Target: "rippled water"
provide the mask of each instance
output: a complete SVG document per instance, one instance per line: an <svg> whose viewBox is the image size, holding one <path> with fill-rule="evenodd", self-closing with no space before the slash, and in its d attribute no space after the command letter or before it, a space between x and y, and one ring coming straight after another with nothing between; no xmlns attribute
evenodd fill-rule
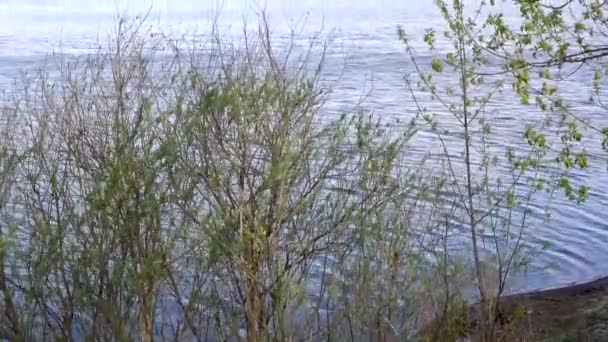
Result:
<svg viewBox="0 0 608 342"><path fill-rule="evenodd" d="M33 70L53 51L83 54L96 47L100 38L104 40L114 26L116 13L141 14L150 9L150 22L166 31L195 33L208 31L212 19L221 7L220 23L225 31L238 34L243 20L256 21L255 13L266 7L274 31L287 32L290 26L303 27L303 31L311 34L323 28L323 32L335 38L330 50L328 75L332 80L335 91L330 108L349 107L366 94L366 106L382 116L408 121L414 108L403 80L404 75L414 70L396 36L396 25L401 24L416 42L428 27L440 27L442 23L432 0L398 1L270 0L263 5L258 2L240 0L213 1L165 0L152 1L114 0L4 0L0 5L0 90L10 89L10 80L18 76L18 70ZM608 171L604 162L595 161L586 174L574 177L577 182L585 182L591 187L589 200L581 206L557 196L551 199L552 220L544 221L544 210L550 199L540 197L534 209L525 241L532 246L550 246L547 250L534 258L527 272L514 278L511 290L518 291L552 287L588 280L608 274L608 222L604 214L608 208ZM534 109L523 107L506 92L491 103L497 142L504 146L520 141L525 122L534 114ZM583 72L576 78L570 78L562 84L565 98L571 103L576 114L596 124L607 124L608 118L602 111L588 103L590 93L589 74ZM436 143L428 132L421 131L412 145L412 150L430 151ZM507 20L517 20L515 6L510 2L503 2ZM589 148L596 154L601 154L598 137L589 136L596 139ZM454 138L454 145L457 151L458 139ZM424 63L425 58L422 54L419 59Z"/></svg>

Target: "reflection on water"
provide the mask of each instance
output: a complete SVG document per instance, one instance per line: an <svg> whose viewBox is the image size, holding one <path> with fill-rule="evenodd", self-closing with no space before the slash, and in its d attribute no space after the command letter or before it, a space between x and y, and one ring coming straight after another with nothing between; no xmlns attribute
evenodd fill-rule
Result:
<svg viewBox="0 0 608 342"><path fill-rule="evenodd" d="M328 0L292 1L270 0L265 2L242 0L213 1L165 0L150 1L116 0L4 0L0 6L0 88L5 91L18 70L32 70L51 52L58 50L71 53L85 53L96 47L112 31L116 13L142 15L149 12L149 22L163 30L194 33L208 30L214 17L219 13L219 22L224 31L238 34L243 21L254 21L258 10L267 9L274 32L288 32L289 27L300 27L304 37L321 29L334 38L326 74L336 89L330 109L346 108L367 94L365 105L380 115L402 122L408 122L414 108L403 81L403 75L413 71L395 34L396 26L401 23L414 38L419 38L427 27L442 25L431 1L342 1ZM526 243L536 247L548 245L550 249L534 258L526 274L514 278L513 289L517 291L556 286L591 279L608 273L608 261L605 251L608 246L608 226L602 216L602 210L608 207L608 195L605 189L608 179L605 165L596 162L587 174L576 178L591 186L590 198L585 205L577 205L558 196L551 199L552 221L544 221L544 209L549 200L533 208ZM531 109L522 107L506 94L491 103L496 126L497 140L504 146L520 140L523 124L519 116L529 119ZM590 93L588 78L583 75L566 80L564 97L573 104L575 113L598 124L606 121L601 112L586 101ZM421 152L429 150L434 145L431 135L423 131L416 138L415 144ZM516 20L513 4L509 1L502 3L508 20ZM590 146L591 152L600 153L598 144ZM452 143L457 147L459 138L454 135Z"/></svg>

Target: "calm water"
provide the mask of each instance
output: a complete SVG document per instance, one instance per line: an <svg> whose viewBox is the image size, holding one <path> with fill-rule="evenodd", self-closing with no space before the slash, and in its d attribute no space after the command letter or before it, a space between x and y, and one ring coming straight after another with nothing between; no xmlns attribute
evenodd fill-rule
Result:
<svg viewBox="0 0 608 342"><path fill-rule="evenodd" d="M368 95L365 105L384 117L407 121L412 113L413 105L403 81L404 75L413 71L402 45L396 38L396 25L401 24L415 38L420 38L426 28L443 24L431 0L403 1L270 0L264 3L242 0L227 0L219 5L217 1L161 0L153 1L131 0L4 0L0 4L0 90L8 89L18 70L33 70L54 50L72 53L86 53L97 46L99 38L104 39L114 26L116 13L141 14L151 8L150 22L164 31L193 33L206 31L217 10L221 8L220 23L225 31L237 34L243 20L256 22L255 12L266 7L274 31L287 32L289 27L296 25L311 34L323 27L323 31L335 38L330 56L336 64L326 72L334 84L335 96L329 107L335 109L350 106L364 95ZM608 172L605 163L595 161L588 175L574 178L591 186L590 199L583 205L577 205L557 195L552 200L552 221L543 220L543 210L550 198L543 198L534 209L526 239L529 245L537 247L549 244L549 248L534 259L526 273L513 278L512 291L552 287L591 279L608 274L608 221L605 213L608 208ZM520 141L524 124L534 113L534 108L524 108L506 94L494 99L490 107L494 116L498 142L503 146ZM575 112L595 124L607 124L606 115L587 102L590 92L588 78L570 78L562 87ZM421 131L411 149L420 152L430 150L436 145L430 133ZM514 4L507 2L502 4L508 20L516 20ZM589 147L598 155L599 140ZM454 153L458 153L458 138L453 137Z"/></svg>

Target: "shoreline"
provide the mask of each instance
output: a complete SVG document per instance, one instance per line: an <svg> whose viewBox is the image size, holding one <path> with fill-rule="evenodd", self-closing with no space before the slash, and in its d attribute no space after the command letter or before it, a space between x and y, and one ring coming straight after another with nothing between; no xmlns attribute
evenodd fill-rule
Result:
<svg viewBox="0 0 608 342"><path fill-rule="evenodd" d="M571 284L553 288L536 290L525 292L517 293L510 295L503 296L502 299L519 300L527 298L532 298L548 296L557 296L570 295L585 294L596 291L608 290L608 276L604 276L589 281L576 283L571 283Z"/></svg>
<svg viewBox="0 0 608 342"><path fill-rule="evenodd" d="M555 288L508 295L500 298L501 318L506 319L501 324L500 328L506 336L511 336L505 341L608 341L608 275L586 282ZM469 307L473 310L479 307L479 302Z"/></svg>

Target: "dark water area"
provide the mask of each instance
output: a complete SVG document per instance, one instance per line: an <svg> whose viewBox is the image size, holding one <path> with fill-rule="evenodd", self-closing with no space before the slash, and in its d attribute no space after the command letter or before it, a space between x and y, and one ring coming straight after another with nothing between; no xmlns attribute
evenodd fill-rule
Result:
<svg viewBox="0 0 608 342"><path fill-rule="evenodd" d="M432 0L410 1L288 1L270 0L266 2L242 1L216 1L160 0L156 1L98 0L4 0L0 5L0 91L10 91L13 79L22 71L34 71L54 52L78 55L93 52L115 27L117 13L133 16L148 14L148 21L154 30L172 33L196 34L208 32L216 15L221 30L229 37L239 37L243 21L257 22L256 13L263 9L267 10L271 26L279 38L287 41L290 27L298 28L298 37L304 42L317 33L332 38L324 76L331 82L334 92L328 105L328 115L350 107L364 97L364 106L383 118L397 123L410 121L415 109L403 77L415 71L396 33L397 24L403 26L420 52L419 61L423 64L430 61L420 39L428 27L442 28L443 23ZM574 183L587 184L590 188L590 196L586 203L578 205L559 194L538 198L534 204L524 239L527 246L538 249L548 246L534 257L525 272L515 275L510 286L510 292L556 287L589 280L608 274L608 225L605 212L608 207L608 171L603 161L599 137L589 132L586 137L590 154L598 157L584 174L574 175ZM497 149L522 142L523 127L539 112L536 108L522 106L513 95L506 92L495 97L489 106L495 128ZM608 124L608 116L588 101L592 91L590 74L583 71L560 84L564 97L578 116L600 126ZM422 129L410 143L414 160L427 152L438 154L437 142L431 133ZM502 8L508 21L517 22L517 11L512 2L503 2ZM463 138L455 133L447 140L451 153L459 154ZM457 123L446 114L446 126L455 128ZM545 208L551 206L551 220L545 220ZM442 82L458 82L447 74ZM447 46L440 41L437 48L447 50Z"/></svg>

